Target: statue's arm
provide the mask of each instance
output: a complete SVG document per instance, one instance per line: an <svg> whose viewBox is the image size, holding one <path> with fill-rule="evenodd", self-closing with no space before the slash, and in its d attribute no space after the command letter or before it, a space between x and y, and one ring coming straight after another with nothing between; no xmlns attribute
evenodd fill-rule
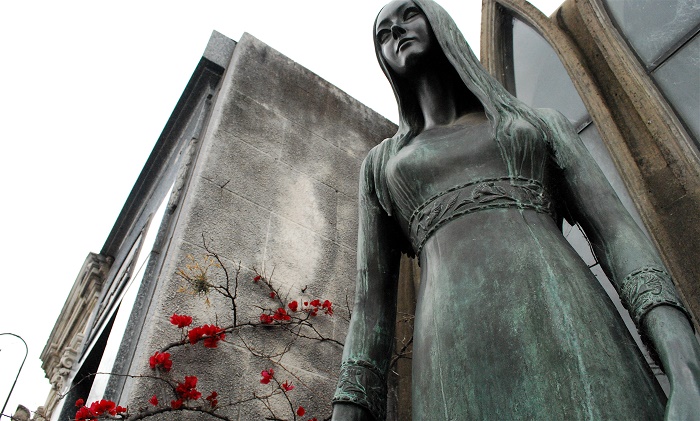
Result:
<svg viewBox="0 0 700 421"><path fill-rule="evenodd" d="M394 337L396 310L398 272L400 253L395 236L394 222L381 207L373 191L372 172L368 166L372 164L366 159L363 165L360 178L358 244L357 249L357 276L354 306L347 337L345 343L339 381L334 398L333 421L384 420L386 408L386 380Z"/></svg>
<svg viewBox="0 0 700 421"><path fill-rule="evenodd" d="M632 317L641 333L658 357L671 383L671 393L667 407L666 419L691 419L700 413L700 349L687 314L678 297L670 277L652 243L641 231L622 204L600 169L563 115L550 112L547 120L555 133L553 144L557 161L563 172L568 207L575 220L582 226L603 269L620 294L620 298Z"/></svg>

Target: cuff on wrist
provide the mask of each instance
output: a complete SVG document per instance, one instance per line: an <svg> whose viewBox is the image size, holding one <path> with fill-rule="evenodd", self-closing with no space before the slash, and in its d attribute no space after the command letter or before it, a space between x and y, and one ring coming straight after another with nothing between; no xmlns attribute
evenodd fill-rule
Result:
<svg viewBox="0 0 700 421"><path fill-rule="evenodd" d="M661 268L653 266L641 268L631 273L624 278L620 292L620 297L624 306L626 307L635 323L639 326L641 321L645 314L653 308L660 305L670 305L676 307L689 316L687 310L684 308L677 295L670 276L666 271Z"/></svg>
<svg viewBox="0 0 700 421"><path fill-rule="evenodd" d="M337 389L333 398L333 403L350 403L361 406L368 410L376 420L381 421L386 420L386 401L387 391L386 380L382 372L374 365L368 362L360 360L349 360L342 363L340 373Z"/></svg>

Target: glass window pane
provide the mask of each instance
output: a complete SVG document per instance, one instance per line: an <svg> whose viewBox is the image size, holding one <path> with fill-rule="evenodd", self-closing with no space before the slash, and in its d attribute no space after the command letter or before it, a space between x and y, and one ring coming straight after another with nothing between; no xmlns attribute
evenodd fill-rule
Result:
<svg viewBox="0 0 700 421"><path fill-rule="evenodd" d="M587 112L569 76L556 53L545 39L532 28L514 17L513 22L513 66L516 96L527 104L537 108L553 108L561 112L574 124L581 122L587 118Z"/></svg>
<svg viewBox="0 0 700 421"><path fill-rule="evenodd" d="M652 73L652 76L680 117L685 123L694 137L698 148L700 148L700 35L696 35L692 40Z"/></svg>
<svg viewBox="0 0 700 421"><path fill-rule="evenodd" d="M616 24L645 64L649 65L662 56L697 26L700 21L700 1L696 0L606 0L605 3L612 19Z"/></svg>

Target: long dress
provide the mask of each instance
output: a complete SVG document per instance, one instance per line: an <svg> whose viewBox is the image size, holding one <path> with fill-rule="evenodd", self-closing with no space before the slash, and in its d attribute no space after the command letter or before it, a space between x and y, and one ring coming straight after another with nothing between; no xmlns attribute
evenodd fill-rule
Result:
<svg viewBox="0 0 700 421"><path fill-rule="evenodd" d="M581 201L601 201L589 205L593 210L614 213L621 209L607 183L599 184L601 174L588 154L579 157L575 172L562 171L568 156L582 153L582 145L566 146L574 151L555 150L558 146L534 139L515 153L519 174L514 177L493 137L491 126L483 115L463 126L431 129L418 135L388 160L379 160L384 144L371 153L365 164L360 200L360 234L358 252L359 287L368 291L357 296L362 302L355 312L382 306L378 318L391 318L393 293L372 287L378 278L394 276L397 244L405 240L420 258L421 278L415 317L412 392L414 420L638 420L663 418L665 397L608 296L582 260L563 237L558 221ZM378 323L373 326L359 320L348 338L345 358L357 358L385 369L387 356L379 354L379 342L392 333ZM376 177L384 177L394 212L389 219L383 214L372 186ZM562 184L561 177L576 178L583 192L572 195ZM624 262L624 267L641 267L650 262ZM587 224L594 229L607 222L604 214L599 221ZM352 314L360 319L367 314ZM625 274L612 274L619 279Z"/></svg>

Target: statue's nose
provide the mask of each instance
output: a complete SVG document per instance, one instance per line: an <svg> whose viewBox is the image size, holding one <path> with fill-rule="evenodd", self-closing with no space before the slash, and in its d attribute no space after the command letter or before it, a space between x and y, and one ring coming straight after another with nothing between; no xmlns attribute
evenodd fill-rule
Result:
<svg viewBox="0 0 700 421"><path fill-rule="evenodd" d="M401 35L405 34L406 30L405 29L398 25L394 24L391 28L391 32L394 39L398 39Z"/></svg>

